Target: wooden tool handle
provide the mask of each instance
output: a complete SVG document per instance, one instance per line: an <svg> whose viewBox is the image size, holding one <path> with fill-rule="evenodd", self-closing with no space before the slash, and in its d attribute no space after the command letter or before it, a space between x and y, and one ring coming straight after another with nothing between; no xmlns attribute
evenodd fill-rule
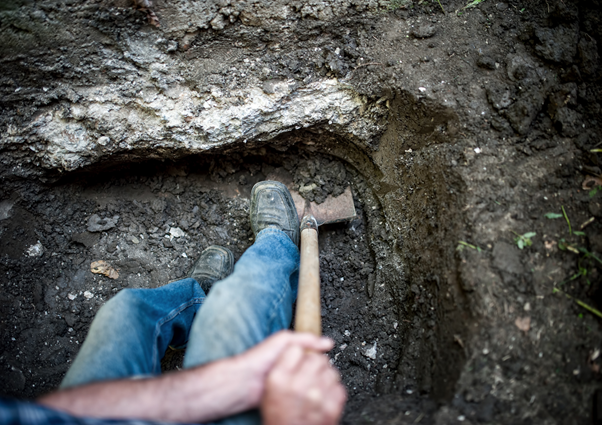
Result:
<svg viewBox="0 0 602 425"><path fill-rule="evenodd" d="M302 228L301 235L300 266L298 294L296 311L295 328L296 332L307 332L312 333L318 336L322 335L321 320L321 308L320 285L319 262L318 234L316 225L316 229L312 228Z"/></svg>

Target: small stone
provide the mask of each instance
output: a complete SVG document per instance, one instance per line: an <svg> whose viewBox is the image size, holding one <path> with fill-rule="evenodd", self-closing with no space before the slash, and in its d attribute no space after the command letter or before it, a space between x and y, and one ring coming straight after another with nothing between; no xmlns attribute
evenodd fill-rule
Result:
<svg viewBox="0 0 602 425"><path fill-rule="evenodd" d="M377 342L374 342L373 346L370 347L363 351L362 354L366 357L371 359L374 360L376 359L377 349Z"/></svg>
<svg viewBox="0 0 602 425"><path fill-rule="evenodd" d="M478 66L485 69L494 70L496 69L496 64L495 60L490 57L486 56L480 56L477 60L477 66Z"/></svg>
<svg viewBox="0 0 602 425"><path fill-rule="evenodd" d="M75 300L77 296L77 295L72 294L68 294L68 296L67 296L69 300Z"/></svg>
<svg viewBox="0 0 602 425"><path fill-rule="evenodd" d="M345 336L350 336L351 334L352 333L348 330L345 330L344 333Z"/></svg>
<svg viewBox="0 0 602 425"><path fill-rule="evenodd" d="M37 242L37 243L31 246L27 249L26 254L30 257L40 257L42 256L44 252L44 248L40 241Z"/></svg>
<svg viewBox="0 0 602 425"><path fill-rule="evenodd" d="M168 238L164 238L163 241L163 246L167 248L173 248L173 244Z"/></svg>
<svg viewBox="0 0 602 425"><path fill-rule="evenodd" d="M108 243L106 248L107 252L112 253L116 251L118 247L118 242L114 240Z"/></svg>
<svg viewBox="0 0 602 425"><path fill-rule="evenodd" d="M134 236L133 235L130 239L134 244L138 244L140 243L139 239Z"/></svg>
<svg viewBox="0 0 602 425"><path fill-rule="evenodd" d="M88 218L88 223L87 230L90 232L100 232L104 231L109 230L115 227L119 218L118 214L112 218L101 218L98 214L94 214Z"/></svg>
<svg viewBox="0 0 602 425"><path fill-rule="evenodd" d="M89 291L85 291L83 294L86 299L90 299L94 297L94 294Z"/></svg>
<svg viewBox="0 0 602 425"><path fill-rule="evenodd" d="M105 146L110 142L110 138L105 136L104 136L97 138L97 143L100 145Z"/></svg>
<svg viewBox="0 0 602 425"><path fill-rule="evenodd" d="M14 203L10 201L6 200L7 201L1 201L0 204L0 221L9 218L12 214L12 210Z"/></svg>
<svg viewBox="0 0 602 425"><path fill-rule="evenodd" d="M182 237L186 235L184 231L178 227L171 227L169 231L170 235L177 238Z"/></svg>

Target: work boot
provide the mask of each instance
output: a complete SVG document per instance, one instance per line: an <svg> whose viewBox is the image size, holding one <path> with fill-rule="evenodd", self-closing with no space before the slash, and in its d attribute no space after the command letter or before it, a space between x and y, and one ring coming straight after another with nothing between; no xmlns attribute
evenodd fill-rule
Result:
<svg viewBox="0 0 602 425"><path fill-rule="evenodd" d="M227 248L215 245L212 245L204 250L193 266L188 276L196 280L207 295L214 282L225 278L232 273L234 265L234 258L232 252Z"/></svg>
<svg viewBox="0 0 602 425"><path fill-rule="evenodd" d="M251 196L250 219L251 227L255 236L261 231L266 228L274 228L282 231L286 233L295 245L299 246L299 221L296 209L291 195L286 186L279 182L273 181L264 181L256 183L252 190Z"/></svg>

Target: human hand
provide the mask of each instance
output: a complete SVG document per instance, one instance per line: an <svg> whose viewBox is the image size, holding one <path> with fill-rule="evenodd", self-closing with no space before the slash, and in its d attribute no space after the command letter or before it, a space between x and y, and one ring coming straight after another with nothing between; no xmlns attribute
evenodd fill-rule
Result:
<svg viewBox="0 0 602 425"><path fill-rule="evenodd" d="M249 383L249 408L258 407L265 389L265 385L268 374L286 350L292 347L296 347L300 350L308 350L315 353L326 352L332 349L334 345L332 340L324 337L320 337L307 333L298 333L285 330L274 334L259 344L240 355L232 359L235 363L241 382Z"/></svg>
<svg viewBox="0 0 602 425"><path fill-rule="evenodd" d="M333 425L338 423L347 397L338 372L335 368L331 366L327 357L317 352L305 350L297 345L291 345L282 352L276 363L268 375L261 404L262 417L265 425Z"/></svg>

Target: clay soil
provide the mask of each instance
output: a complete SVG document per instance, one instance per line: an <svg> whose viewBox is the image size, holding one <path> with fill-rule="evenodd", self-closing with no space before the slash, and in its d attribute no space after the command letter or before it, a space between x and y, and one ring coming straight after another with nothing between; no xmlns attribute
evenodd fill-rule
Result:
<svg viewBox="0 0 602 425"><path fill-rule="evenodd" d="M598 1L483 1L467 9L465 1L380 2L372 12L352 12L323 20L311 16L300 18L290 36L280 38L276 29L234 20L196 33L170 51L184 63L209 45L222 63L257 56L270 63L271 74L303 84L321 78L339 78L371 105L386 105L382 134L367 143L342 136L325 124L193 154L183 149L160 150L164 159L145 159L156 151L122 152L71 172L39 166L28 149L0 144L0 394L31 399L56 388L78 352L96 311L121 288L157 287L184 276L200 252L210 244L225 244L239 257L254 242L247 215L252 184L275 174L284 175L315 202L351 186L358 213L357 220L325 227L320 234L323 332L337 342L330 361L340 370L349 394L343 424L590 424L602 378L602 207L600 150L602 146L600 45L602 34L602 4ZM37 113L63 100L44 98L47 85L52 91L63 84L88 84L122 76L80 74L75 70L56 72L43 67L44 57L18 57L6 46L0 97L0 130L6 132L37 117ZM46 15L78 13L109 37L135 31L162 31L148 25L146 13L125 2L92 2L97 9L73 1L62 3L41 2ZM195 76L197 85L245 85L225 72L206 69ZM20 33L6 11L34 7L24 2L13 7L0 4L2 31ZM119 273L115 279L90 272L91 262L103 259ZM169 351L163 361L165 372L180 367L183 351ZM227 56L223 49L238 42L239 57ZM272 81L258 70L249 69L250 78ZM15 86L38 88L23 95ZM320 61L311 55L321 47Z"/></svg>

